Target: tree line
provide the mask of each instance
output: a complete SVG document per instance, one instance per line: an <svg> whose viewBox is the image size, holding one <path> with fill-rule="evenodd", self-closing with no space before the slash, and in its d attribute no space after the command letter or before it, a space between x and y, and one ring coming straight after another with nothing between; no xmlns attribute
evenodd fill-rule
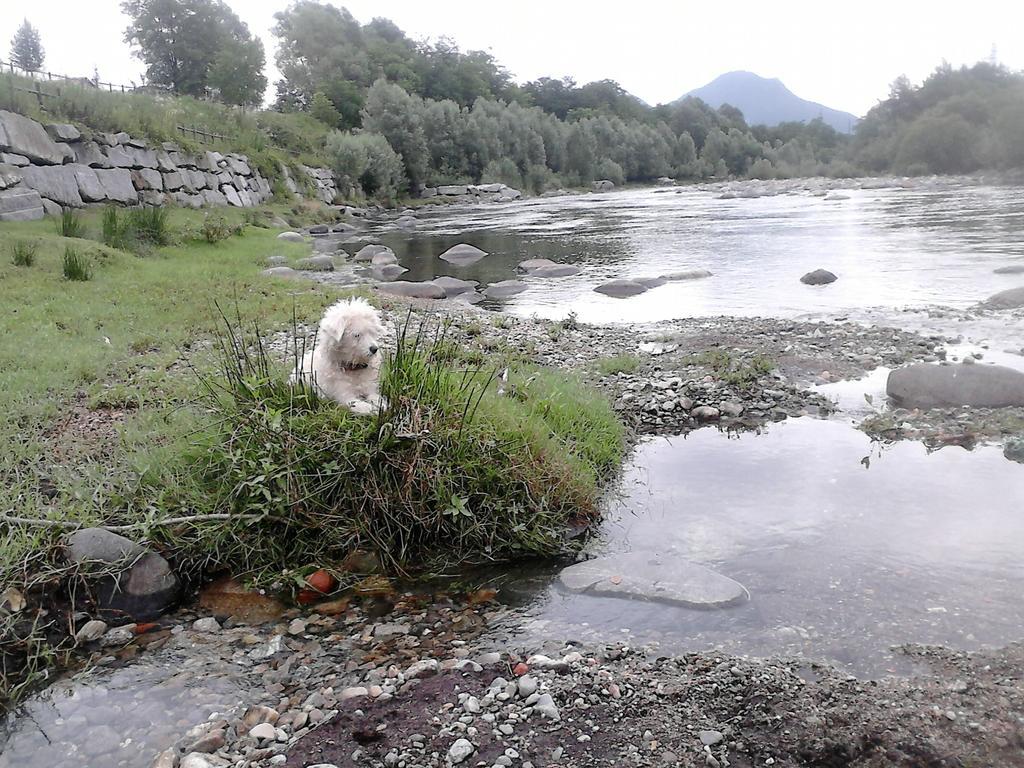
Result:
<svg viewBox="0 0 1024 768"><path fill-rule="evenodd" d="M437 184L502 182L535 194L556 186L581 186L601 178L620 183L669 177L681 180L736 177L771 178L822 175L849 176L870 173L964 173L981 169L1024 167L1024 76L991 63L956 69L944 64L918 87L902 77L857 126L853 135L841 134L819 120L770 126L748 126L741 111L727 104L715 109L693 96L652 108L608 79L579 85L570 78L543 78L520 85L488 52L460 50L452 40L414 41L390 20L378 17L363 25L346 10L314 0L298 0L275 15L276 63L283 77L275 85L274 112L308 114L329 129L322 151L331 159L346 196L394 197ZM145 65L147 80L180 93L242 106L261 105L267 85L263 44L222 0L125 0L121 7L131 20L124 37ZM42 44L27 20L12 43L12 58L42 62Z"/></svg>

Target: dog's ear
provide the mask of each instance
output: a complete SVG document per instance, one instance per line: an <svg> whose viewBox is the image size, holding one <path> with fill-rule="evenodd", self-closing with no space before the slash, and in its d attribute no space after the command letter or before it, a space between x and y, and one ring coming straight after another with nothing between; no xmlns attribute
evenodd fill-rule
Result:
<svg viewBox="0 0 1024 768"><path fill-rule="evenodd" d="M330 313L321 320L319 333L326 341L333 343L340 343L346 329L346 321L342 313Z"/></svg>

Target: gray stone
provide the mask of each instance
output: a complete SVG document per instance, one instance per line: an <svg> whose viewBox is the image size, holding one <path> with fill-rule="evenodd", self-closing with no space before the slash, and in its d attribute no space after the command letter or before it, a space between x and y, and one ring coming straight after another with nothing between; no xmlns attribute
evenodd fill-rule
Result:
<svg viewBox="0 0 1024 768"><path fill-rule="evenodd" d="M488 183L484 184L476 185L476 190L483 193L494 194L500 193L509 188L504 183Z"/></svg>
<svg viewBox="0 0 1024 768"><path fill-rule="evenodd" d="M712 421L718 419L721 414L719 409L706 405L704 406L699 406L691 410L690 415L698 421Z"/></svg>
<svg viewBox="0 0 1024 768"><path fill-rule="evenodd" d="M108 159L101 150L97 143L90 141L85 141L72 145L72 149L74 153L74 162L97 168L110 168L110 163Z"/></svg>
<svg viewBox="0 0 1024 768"><path fill-rule="evenodd" d="M198 632L209 633L215 633L221 631L221 626L215 617L204 617L193 622L192 629Z"/></svg>
<svg viewBox="0 0 1024 768"><path fill-rule="evenodd" d="M202 195L198 194L189 193L183 190L180 190L170 194L179 205L196 209L200 208L204 205L205 201Z"/></svg>
<svg viewBox="0 0 1024 768"><path fill-rule="evenodd" d="M375 257L382 254L390 254L394 256L393 251L387 246L379 244L370 244L362 247L354 256L354 260L361 262L366 261L372 262Z"/></svg>
<svg viewBox="0 0 1024 768"><path fill-rule="evenodd" d="M243 207L243 202L238 191L232 186L228 184L221 185L221 191L225 196L230 206Z"/></svg>
<svg viewBox="0 0 1024 768"><path fill-rule="evenodd" d="M15 166L5 165L0 165L0 190L5 190L17 186L22 180L22 175Z"/></svg>
<svg viewBox="0 0 1024 768"><path fill-rule="evenodd" d="M279 233L276 239L287 242L300 243L304 242L303 236L299 233L291 231Z"/></svg>
<svg viewBox="0 0 1024 768"><path fill-rule="evenodd" d="M520 697L527 698L536 692L538 687L537 681L529 675L523 675L517 682L518 693Z"/></svg>
<svg viewBox="0 0 1024 768"><path fill-rule="evenodd" d="M1024 273L1024 264L1014 264L995 269L994 274L1020 274ZM4 161L0 158L0 162Z"/></svg>
<svg viewBox="0 0 1024 768"><path fill-rule="evenodd" d="M416 228L419 223L417 219L411 216L401 216L396 222L396 226L405 230L411 230Z"/></svg>
<svg viewBox="0 0 1024 768"><path fill-rule="evenodd" d="M414 298L431 299L442 299L446 297L446 290L431 282L394 281L389 283L384 283L378 286L378 290L390 294Z"/></svg>
<svg viewBox="0 0 1024 768"><path fill-rule="evenodd" d="M177 599L179 588L178 580L163 557L146 549L126 538L100 528L90 528L76 531L68 536L65 552L68 561L78 566L82 573L94 577L94 593L102 615L127 615L139 620L147 620L157 617L169 608Z"/></svg>
<svg viewBox="0 0 1024 768"><path fill-rule="evenodd" d="M334 271L335 267L333 259L330 255L324 254L322 255L317 255L302 259L296 262L296 268L300 270L315 271Z"/></svg>
<svg viewBox="0 0 1024 768"><path fill-rule="evenodd" d="M538 267L528 273L531 277L550 278L572 276L579 274L581 270L577 266L565 264L551 264Z"/></svg>
<svg viewBox="0 0 1024 768"><path fill-rule="evenodd" d="M107 631L100 640L100 646L105 647L124 646L131 642L135 636L136 624L132 623L116 627Z"/></svg>
<svg viewBox="0 0 1024 768"><path fill-rule="evenodd" d="M946 406L998 407L1024 406L1024 373L1002 366L977 364L963 365L937 365L920 363L890 371L887 382L887 394L901 406L912 408L930 408Z"/></svg>
<svg viewBox="0 0 1024 768"><path fill-rule="evenodd" d="M522 192L513 188L508 188L497 196L497 202L509 202L519 200L522 196Z"/></svg>
<svg viewBox="0 0 1024 768"><path fill-rule="evenodd" d="M73 162L75 157L75 153L71 145L60 143L57 145L61 149L63 157L62 164Z"/></svg>
<svg viewBox="0 0 1024 768"><path fill-rule="evenodd" d="M838 279L836 275L827 270L821 269L817 269L804 275L800 278L800 282L810 285L823 285L832 283Z"/></svg>
<svg viewBox="0 0 1024 768"><path fill-rule="evenodd" d="M196 752L185 754L182 758L177 768L224 768L224 762L214 762L211 756Z"/></svg>
<svg viewBox="0 0 1024 768"><path fill-rule="evenodd" d="M545 718L558 722L560 719L560 714L553 700L552 696L548 693L543 693L539 697L532 707L535 712Z"/></svg>
<svg viewBox="0 0 1024 768"><path fill-rule="evenodd" d="M46 198L42 198L42 205L46 216L51 217L60 217L64 209L62 206Z"/></svg>
<svg viewBox="0 0 1024 768"><path fill-rule="evenodd" d="M102 621L93 619L87 622L75 633L74 638L77 645L81 645L94 642L104 635L108 629L107 623Z"/></svg>
<svg viewBox="0 0 1024 768"><path fill-rule="evenodd" d="M444 289L447 298L464 293L473 291L479 283L472 280L462 280L448 276L441 276L430 281Z"/></svg>
<svg viewBox="0 0 1024 768"><path fill-rule="evenodd" d="M488 298L495 299L505 299L516 295L528 289L529 286L521 281L515 280L505 280L488 285L483 294Z"/></svg>
<svg viewBox="0 0 1024 768"><path fill-rule="evenodd" d="M462 243L456 245L443 252L438 258L458 266L467 266L477 262L488 255L487 252L472 245Z"/></svg>
<svg viewBox="0 0 1024 768"><path fill-rule="evenodd" d="M166 173L178 170L178 167L170 155L167 151L156 151L157 170Z"/></svg>
<svg viewBox="0 0 1024 768"><path fill-rule="evenodd" d="M563 570L559 577L562 585L571 591L602 596L638 599L693 608L711 608L728 606L748 599L747 590L736 581L700 565L686 561L673 553L662 554L635 552L607 556L576 564Z"/></svg>
<svg viewBox="0 0 1024 768"><path fill-rule="evenodd" d="M724 737L721 732L714 730L701 730L698 735L702 744L706 746L713 746L721 742Z"/></svg>
<svg viewBox="0 0 1024 768"><path fill-rule="evenodd" d="M119 146L110 146L105 150L104 154L110 167L117 168L132 168L134 165L134 159L125 149Z"/></svg>
<svg viewBox="0 0 1024 768"><path fill-rule="evenodd" d="M160 206L166 204L167 200L167 196L163 192L159 192L154 190L145 190L139 193L140 201L143 205L154 206Z"/></svg>
<svg viewBox="0 0 1024 768"><path fill-rule="evenodd" d="M604 283L594 288L595 291L611 297L620 298L630 297L645 292L649 288L639 281L627 279L615 279Z"/></svg>
<svg viewBox="0 0 1024 768"><path fill-rule="evenodd" d="M389 249L387 250L378 252L371 258L371 265L374 267L381 267L398 263L398 260L395 254Z"/></svg>
<svg viewBox="0 0 1024 768"><path fill-rule="evenodd" d="M382 281L393 281L409 270L399 264L388 264L383 266L373 267L372 271L374 278Z"/></svg>
<svg viewBox="0 0 1024 768"><path fill-rule="evenodd" d="M95 173L110 200L126 204L136 204L138 200L138 194L132 182L131 172L123 168L115 168L113 169L96 169Z"/></svg>
<svg viewBox="0 0 1024 768"><path fill-rule="evenodd" d="M207 151L199 157L197 164L198 168L216 173L220 170L224 157L218 152Z"/></svg>
<svg viewBox="0 0 1024 768"><path fill-rule="evenodd" d="M229 155L224 156L228 169L234 174L247 177L252 175L252 171L245 159L238 155Z"/></svg>
<svg viewBox="0 0 1024 768"><path fill-rule="evenodd" d="M75 126L68 124L55 124L48 124L45 128L48 135L56 142L75 142L81 140L81 133Z"/></svg>
<svg viewBox="0 0 1024 768"><path fill-rule="evenodd" d="M1009 460L1024 464L1024 438L1010 438L1005 443L1003 452L1005 457Z"/></svg>
<svg viewBox="0 0 1024 768"><path fill-rule="evenodd" d="M295 279L303 277L298 271L286 266L276 266L265 269L261 273L261 275L269 277L275 277L291 279Z"/></svg>
<svg viewBox="0 0 1024 768"><path fill-rule="evenodd" d="M25 221L43 219L45 212L42 203L42 199L38 192L23 186L0 191L0 222Z"/></svg>
<svg viewBox="0 0 1024 768"><path fill-rule="evenodd" d="M472 755L476 750L475 744L464 738L459 738L450 747L447 754L447 759L450 764L455 765L462 763Z"/></svg>
<svg viewBox="0 0 1024 768"><path fill-rule="evenodd" d="M523 261L518 264L518 270L529 273L542 267L555 266L557 262L544 258L537 258Z"/></svg>
<svg viewBox="0 0 1024 768"><path fill-rule="evenodd" d="M420 197L424 199L436 197L438 193L437 188L431 187L425 187L421 190Z"/></svg>
<svg viewBox="0 0 1024 768"><path fill-rule="evenodd" d="M205 204L209 206L227 206L227 199L218 189L203 189L201 193Z"/></svg>
<svg viewBox="0 0 1024 768"><path fill-rule="evenodd" d="M37 163L52 165L63 164L65 156L63 149L53 140L39 123L24 116L0 109L0 150L24 156Z"/></svg>
<svg viewBox="0 0 1024 768"><path fill-rule="evenodd" d="M310 235L325 235L329 233L329 227L325 224L312 225L314 226L309 227L308 231Z"/></svg>
<svg viewBox="0 0 1024 768"><path fill-rule="evenodd" d="M603 180L598 180L593 182L592 187L593 190L598 192L614 190L615 185L612 181L605 179Z"/></svg>
<svg viewBox="0 0 1024 768"><path fill-rule="evenodd" d="M127 132L121 131L113 134L113 142L119 145L127 145L131 143L132 137Z"/></svg>
<svg viewBox="0 0 1024 768"><path fill-rule="evenodd" d="M169 191L175 191L181 189L185 186L185 171L181 170L163 174L163 188Z"/></svg>
<svg viewBox="0 0 1024 768"><path fill-rule="evenodd" d="M158 170L146 168L131 171L133 183L137 190L151 190L162 191L164 188L164 177Z"/></svg>
<svg viewBox="0 0 1024 768"><path fill-rule="evenodd" d="M448 196L462 196L468 194L468 187L465 185L441 185L436 188L437 195Z"/></svg>
<svg viewBox="0 0 1024 768"><path fill-rule="evenodd" d="M1024 287L1019 287L1000 292L988 298L982 305L987 308L994 309L1012 309L1024 307Z"/></svg>
<svg viewBox="0 0 1024 768"><path fill-rule="evenodd" d="M17 167L23 167L29 165L31 161L26 157L22 155L13 153L0 152L0 164L5 165L11 165Z"/></svg>
<svg viewBox="0 0 1024 768"><path fill-rule="evenodd" d="M37 166L33 165L21 169L24 184L29 187L38 191L41 196L62 206L73 207L82 207L83 203L74 169L69 166Z"/></svg>
<svg viewBox="0 0 1024 768"><path fill-rule="evenodd" d="M64 167L73 169L78 186L81 198L86 202L101 202L107 199L107 195L105 190L100 182L95 170L87 166L79 164L73 164Z"/></svg>
<svg viewBox="0 0 1024 768"><path fill-rule="evenodd" d="M667 281L683 281L699 279L709 277L713 274L706 269L696 268L683 270L662 275L661 278Z"/></svg>

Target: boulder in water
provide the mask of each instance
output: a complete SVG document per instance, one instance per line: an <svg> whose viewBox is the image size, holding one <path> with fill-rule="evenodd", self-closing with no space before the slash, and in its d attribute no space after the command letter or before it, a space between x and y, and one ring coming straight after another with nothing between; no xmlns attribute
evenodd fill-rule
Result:
<svg viewBox="0 0 1024 768"><path fill-rule="evenodd" d="M379 280L386 281L391 281L396 279L401 275L408 271L406 268L396 263L373 267L372 272L374 277Z"/></svg>
<svg viewBox="0 0 1024 768"><path fill-rule="evenodd" d="M554 264L541 266L527 273L532 277L550 278L572 276L579 274L581 270L577 266L566 264Z"/></svg>
<svg viewBox="0 0 1024 768"><path fill-rule="evenodd" d="M912 408L930 408L947 406L998 407L1024 406L1024 373L1003 366L974 364L968 365L940 365L920 363L893 370L887 379L887 394L900 406Z"/></svg>
<svg viewBox="0 0 1024 768"><path fill-rule="evenodd" d="M699 279L709 277L713 274L705 269L697 268L693 268L661 275L661 279L668 281L683 281Z"/></svg>
<svg viewBox="0 0 1024 768"><path fill-rule="evenodd" d="M369 244L362 247L354 256L355 261L372 261L374 257L382 253L393 253L389 247L381 244Z"/></svg>
<svg viewBox="0 0 1024 768"><path fill-rule="evenodd" d="M553 261L545 258L537 258L523 261L518 264L518 270L529 273L536 269L547 266L551 266L557 263Z"/></svg>
<svg viewBox="0 0 1024 768"><path fill-rule="evenodd" d="M615 185L611 180L605 179L601 180L597 180L592 183L592 190L598 192L610 191L614 189Z"/></svg>
<svg viewBox="0 0 1024 768"><path fill-rule="evenodd" d="M496 299L506 299L525 291L529 287L525 283L515 280L506 280L491 284L485 289L484 294L487 298Z"/></svg>
<svg viewBox="0 0 1024 768"><path fill-rule="evenodd" d="M1014 264L995 269L994 274L1024 274L1024 264Z"/></svg>
<svg viewBox="0 0 1024 768"><path fill-rule="evenodd" d="M1003 291L995 294L982 303L982 307L993 309L1012 309L1024 307L1024 286Z"/></svg>
<svg viewBox="0 0 1024 768"><path fill-rule="evenodd" d="M563 586L571 591L601 596L638 599L693 608L719 608L745 601L749 596L747 590L734 580L698 564L684 560L674 553L652 553L634 552L603 557L573 565L563 570L559 577Z"/></svg>
<svg viewBox="0 0 1024 768"><path fill-rule="evenodd" d="M800 278L800 282L810 285L823 285L832 283L838 279L835 274L827 270L821 269L817 269L804 275Z"/></svg>
<svg viewBox="0 0 1024 768"><path fill-rule="evenodd" d="M470 244L456 244L441 254L439 258L457 266L467 266L477 262L489 254L485 251Z"/></svg>
<svg viewBox="0 0 1024 768"><path fill-rule="evenodd" d="M431 282L394 281L389 283L384 283L378 286L378 290L387 293L400 296L425 299L442 299L446 297L444 289Z"/></svg>
<svg viewBox="0 0 1024 768"><path fill-rule="evenodd" d="M397 264L398 260L394 252L389 249L385 249L374 254L371 260L371 265L375 267L381 267L389 265Z"/></svg>
<svg viewBox="0 0 1024 768"><path fill-rule="evenodd" d="M620 298L630 297L644 292L648 290L648 286L635 280L625 279L615 279L604 283L594 288L595 291L611 297Z"/></svg>
<svg viewBox="0 0 1024 768"><path fill-rule="evenodd" d="M440 276L431 281L442 288L445 292L447 297L455 296L460 294L474 291L479 284L477 281L469 280L463 280L448 276Z"/></svg>

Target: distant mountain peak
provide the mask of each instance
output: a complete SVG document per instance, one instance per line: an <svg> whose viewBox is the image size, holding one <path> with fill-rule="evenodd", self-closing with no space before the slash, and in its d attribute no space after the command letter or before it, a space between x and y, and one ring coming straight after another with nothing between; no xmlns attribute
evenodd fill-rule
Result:
<svg viewBox="0 0 1024 768"><path fill-rule="evenodd" d="M808 122L819 117L827 124L842 132L851 132L858 119L855 115L801 98L788 89L780 79L763 77L753 72L738 70L720 75L711 82L684 95L698 97L714 108L729 104L741 110L749 125L762 124L771 126L783 122L793 121Z"/></svg>

